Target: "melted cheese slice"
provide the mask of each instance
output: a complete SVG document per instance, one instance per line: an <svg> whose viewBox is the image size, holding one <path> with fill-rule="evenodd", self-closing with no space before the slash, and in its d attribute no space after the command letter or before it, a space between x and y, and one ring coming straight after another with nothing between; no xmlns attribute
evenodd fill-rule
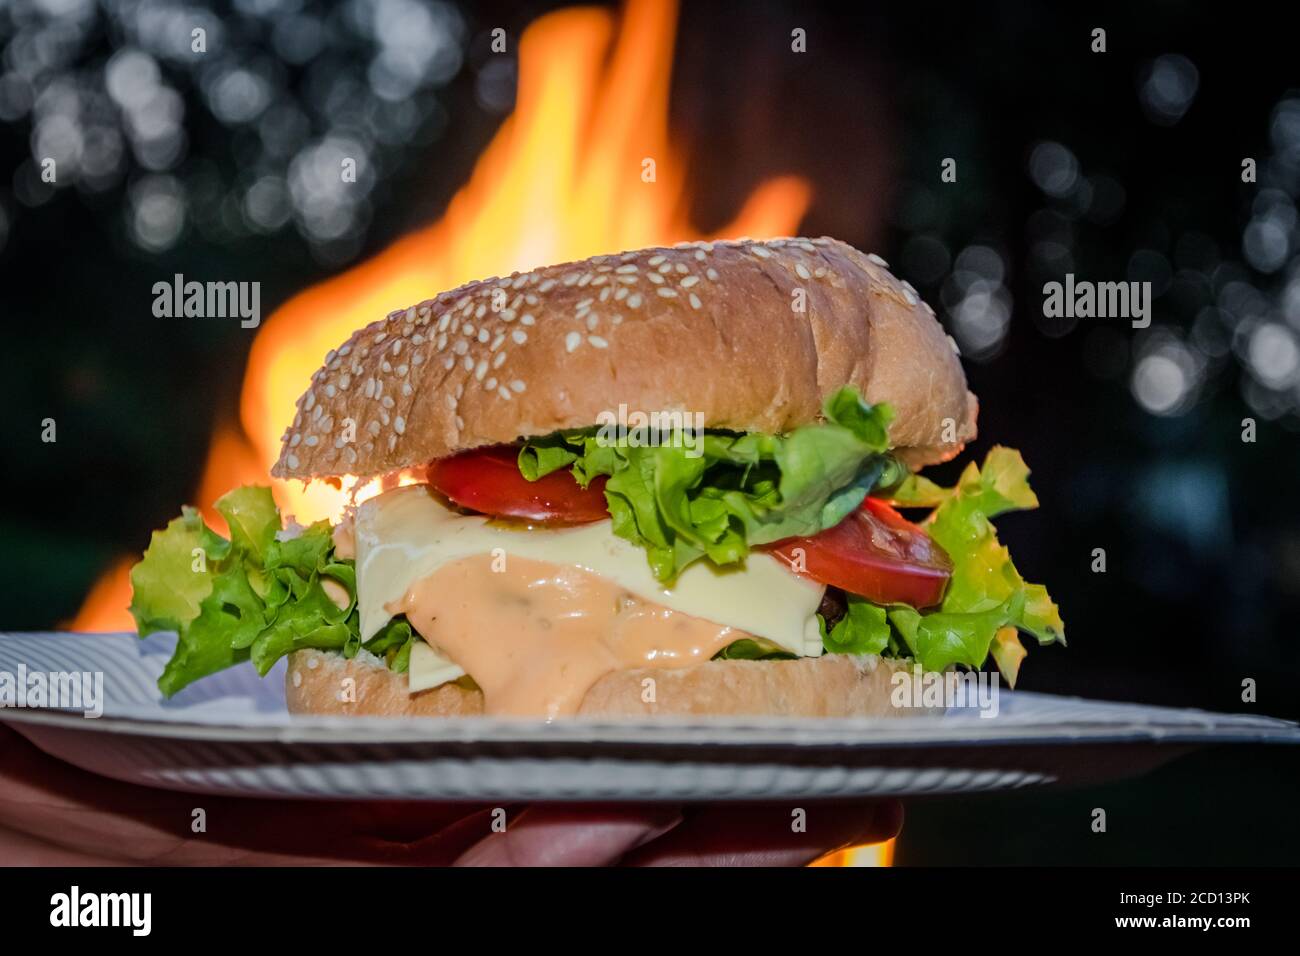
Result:
<svg viewBox="0 0 1300 956"><path fill-rule="evenodd" d="M368 640L392 618L394 611L413 586L445 566L475 555L512 556L583 568L648 601L694 617L763 637L798 656L819 656L823 648L815 614L825 587L791 573L780 561L760 552L751 553L743 568L722 570L704 560L685 568L671 589L655 580L642 549L612 534L608 520L572 528L518 529L492 523L486 517L460 515L447 508L421 485L392 490L362 503L356 515L357 585L362 637ZM457 678L465 672L438 651L415 644L408 676L412 693Z"/></svg>

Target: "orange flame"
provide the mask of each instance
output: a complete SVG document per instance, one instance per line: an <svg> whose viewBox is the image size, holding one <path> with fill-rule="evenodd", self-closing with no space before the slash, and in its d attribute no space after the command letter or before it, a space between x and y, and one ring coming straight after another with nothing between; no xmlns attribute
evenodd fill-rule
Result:
<svg viewBox="0 0 1300 956"><path fill-rule="evenodd" d="M207 515L212 501L231 488L244 483L269 483L282 510L304 522L338 516L352 494L362 499L375 489L347 480L341 490L319 481L305 485L270 479L268 470L278 456L281 433L294 414L294 404L325 355L358 328L401 308L471 280L614 251L705 238L793 234L811 199L805 180L786 175L759 184L733 222L710 237L695 231L689 223L684 154L668 137L668 104L677 7L673 0L630 0L620 19L601 8L572 8L546 15L529 26L520 39L516 111L503 123L439 221L400 240L370 260L292 297L263 324L252 348L244 380L239 423L217 430L197 495ZM121 559L94 587L71 626L75 630L131 630L129 560Z"/></svg>

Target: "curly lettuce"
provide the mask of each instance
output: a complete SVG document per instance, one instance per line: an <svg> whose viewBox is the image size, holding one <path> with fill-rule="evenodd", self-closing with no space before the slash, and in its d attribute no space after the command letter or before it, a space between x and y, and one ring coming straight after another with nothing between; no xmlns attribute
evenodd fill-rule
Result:
<svg viewBox="0 0 1300 956"><path fill-rule="evenodd" d="M825 404L825 422L800 427L786 435L709 432L689 442L669 439L655 444L636 444L625 437L609 441L595 428L566 431L525 441L518 458L520 472L531 481L566 467L583 487L599 476L606 476L605 494L615 534L643 548L656 578L669 585L685 567L702 558L724 567L742 562L752 547L791 537L814 535L841 522L885 476L895 475L897 465L885 453L889 447L888 426L894 414L887 404L868 405L853 388L844 388L832 395Z"/></svg>
<svg viewBox="0 0 1300 956"><path fill-rule="evenodd" d="M1058 608L1042 585L1027 583L1014 566L1008 550L999 543L991 519L1009 511L1035 509L1039 501L1028 485L1028 469L1018 451L995 445L987 454L982 466L969 463L953 488L943 488L920 476L909 476L888 497L899 507L930 507L935 510L920 525L952 558L953 572L941 604L927 613L900 604L889 609L887 618L924 670L943 670L954 664L978 669L992 652L996 664L1013 687L1025 652L1017 634L1024 632L1042 645L1065 642L1064 625Z"/></svg>
<svg viewBox="0 0 1300 956"><path fill-rule="evenodd" d="M244 661L251 661L263 677L282 656L302 648L333 649L353 658L360 648L387 657L394 670L404 670L413 636L409 624L399 617L364 645L360 640L354 561L337 557L328 522L317 522L293 537L285 533L269 487L245 486L225 494L215 505L231 531L229 540L208 527L197 510L188 507L162 531L155 531L141 561L130 572L133 594L130 609L141 637L160 630L177 632L177 647L157 683L167 697L201 678Z"/></svg>

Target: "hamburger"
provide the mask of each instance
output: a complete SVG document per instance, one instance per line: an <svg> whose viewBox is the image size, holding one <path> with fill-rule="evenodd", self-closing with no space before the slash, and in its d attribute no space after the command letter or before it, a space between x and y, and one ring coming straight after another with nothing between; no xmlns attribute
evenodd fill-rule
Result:
<svg viewBox="0 0 1300 956"><path fill-rule="evenodd" d="M884 261L829 238L693 243L625 252L470 283L368 324L327 355L297 404L272 475L307 482L381 478L384 491L308 528L279 513L269 487L239 487L215 503L229 530L221 535L190 508L157 533L131 575L138 632L176 631L179 642L158 683L167 696L216 671L248 661L263 675L287 656L286 701L294 713L448 717L487 714L543 717L669 715L888 716L916 712L890 694L897 675L995 667L1013 685L1028 642L1064 642L1064 624L1044 587L1023 580L989 520L1006 511L1037 507L1020 454L997 446L944 487L918 472L957 455L976 435L977 402L967 387L955 345L910 285L893 277Z"/></svg>

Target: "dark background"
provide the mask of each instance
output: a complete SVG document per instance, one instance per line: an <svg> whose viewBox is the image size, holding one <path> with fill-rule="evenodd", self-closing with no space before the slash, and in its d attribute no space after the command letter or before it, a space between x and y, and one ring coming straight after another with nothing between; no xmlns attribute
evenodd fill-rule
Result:
<svg viewBox="0 0 1300 956"><path fill-rule="evenodd" d="M1291 26L1266 9L1166 3L1124 6L867 4L847 6L762 2L685 4L679 24L672 115L674 141L687 147L694 224L705 230L723 225L761 179L793 171L813 182L814 203L800 230L878 251L930 301L962 347L969 381L982 402L977 457L994 441L1022 450L1043 508L1001 520L1001 532L1027 579L1047 582L1065 617L1070 646L1031 651L1020 686L1050 692L1300 718L1296 616L1300 606L1300 349L1300 81ZM0 9L0 312L5 328L0 603L6 628L49 628L71 620L91 583L116 556L135 550L195 492L214 423L232 418L252 333L233 322L153 318L151 285L174 274L261 280L263 315L288 296L435 220L512 104L513 59L488 52L488 30L501 25L511 37L554 4L415 4L437 49L420 76L385 77L367 66L387 39L376 25L405 6L256 1L193 7L255 81L227 86L157 48L160 23L181 5L69 3L59 15L24 0ZM1194 755L1140 780L1094 790L919 802L912 807L899 862L1292 862L1300 850L1294 800L1300 775L1291 749L1241 748ZM1042 317L1042 285L1069 272L1093 281L1151 280L1156 295L1152 327L1138 332L1119 319L1063 322ZM327 135L362 136L374 173L338 228L311 196L293 197L294 164ZM123 71L109 84L109 58L131 49L150 51L170 97L134 103ZM57 189L38 182L32 156L66 155ZM1087 829L1093 806L1109 808L1112 832L1098 837ZM186 208L179 229L140 211L174 208ZM808 53L790 53L792 28L807 29ZM45 417L58 421L58 443L39 441ZM957 183L940 182L940 162L957 159ZM1242 158L1257 160L1258 183L1242 183ZM1107 52L1090 52L1094 26L1106 29ZM1258 703L1242 703L1243 679L1258 681ZM1106 573L1091 571L1095 548L1106 550ZM1245 418L1255 420L1256 441L1242 442Z"/></svg>

